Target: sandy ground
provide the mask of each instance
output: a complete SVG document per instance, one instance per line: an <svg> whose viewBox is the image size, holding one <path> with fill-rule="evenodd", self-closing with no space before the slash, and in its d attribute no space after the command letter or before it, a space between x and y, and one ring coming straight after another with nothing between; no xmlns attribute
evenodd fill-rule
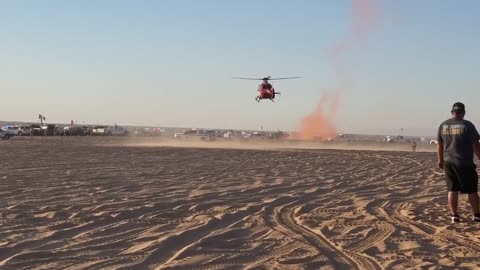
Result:
<svg viewBox="0 0 480 270"><path fill-rule="evenodd" d="M467 269L480 267L480 224L472 223L465 196L461 196L460 211L464 222L451 226L447 213L444 177L435 168L435 156L433 152L330 150L268 150L276 147L254 144L253 149L221 149L221 145L209 145L210 149L197 148L191 143L179 148L148 140L81 138L50 138L16 139L0 143L0 269L398 269Z"/></svg>

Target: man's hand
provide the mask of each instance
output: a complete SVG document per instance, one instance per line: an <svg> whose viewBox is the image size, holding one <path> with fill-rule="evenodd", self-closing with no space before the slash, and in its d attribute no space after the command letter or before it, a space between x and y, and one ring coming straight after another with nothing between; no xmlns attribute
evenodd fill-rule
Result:
<svg viewBox="0 0 480 270"><path fill-rule="evenodd" d="M444 161L443 160L439 160L437 164L437 167L442 170L443 170L444 166Z"/></svg>

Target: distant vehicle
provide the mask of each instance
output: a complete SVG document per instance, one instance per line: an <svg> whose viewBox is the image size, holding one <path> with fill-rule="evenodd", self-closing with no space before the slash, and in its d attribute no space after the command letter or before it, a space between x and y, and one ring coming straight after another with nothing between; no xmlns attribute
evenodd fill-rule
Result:
<svg viewBox="0 0 480 270"><path fill-rule="evenodd" d="M191 129L189 130L188 130L184 132L183 131L183 135L190 136L188 135L192 136L190 135L195 135L199 134L199 130L195 129Z"/></svg>
<svg viewBox="0 0 480 270"><path fill-rule="evenodd" d="M93 126L91 133L91 135L95 136L99 136L106 135L105 129L106 131L107 127L108 126Z"/></svg>
<svg viewBox="0 0 480 270"><path fill-rule="evenodd" d="M408 142L408 140L404 140L406 139L402 136L400 135L396 136L393 137L391 136L387 136L384 138L384 142L393 143L400 142L405 141L403 142Z"/></svg>
<svg viewBox="0 0 480 270"><path fill-rule="evenodd" d="M386 136L384 140L385 142L394 143L395 142L394 138L393 138L390 136Z"/></svg>
<svg viewBox="0 0 480 270"><path fill-rule="evenodd" d="M110 126L105 129L105 135L112 136L126 136L129 134L127 129L124 128L119 126Z"/></svg>
<svg viewBox="0 0 480 270"><path fill-rule="evenodd" d="M191 130L187 130L182 133L176 133L174 134L174 138L178 138L179 139L181 138L194 137L204 141L213 141L217 139L215 138L221 134L219 132L217 135L217 131L208 129L207 130L199 129L189 129Z"/></svg>
<svg viewBox="0 0 480 270"><path fill-rule="evenodd" d="M19 132L20 130L19 136L30 136L31 134L31 126L20 126L19 128Z"/></svg>
<svg viewBox="0 0 480 270"><path fill-rule="evenodd" d="M29 127L31 128L31 132L30 134L34 136L43 136L44 134L42 129L40 125L36 124L33 124Z"/></svg>
<svg viewBox="0 0 480 270"><path fill-rule="evenodd" d="M145 128L136 128L132 133L133 135L142 136L160 136L166 131L162 128L156 127L157 128L147 127Z"/></svg>
<svg viewBox="0 0 480 270"><path fill-rule="evenodd" d="M3 140L8 140L14 136L11 132L2 130L0 130L0 139Z"/></svg>
<svg viewBox="0 0 480 270"><path fill-rule="evenodd" d="M254 131L251 135L251 137L262 137L265 135L260 132L255 131L255 133Z"/></svg>
<svg viewBox="0 0 480 270"><path fill-rule="evenodd" d="M200 136L200 140L207 141L212 141L216 140L217 134L218 133L214 130L202 130L204 131L200 131L198 135Z"/></svg>
<svg viewBox="0 0 480 270"><path fill-rule="evenodd" d="M15 136L30 135L30 130L26 131L24 126L14 125L10 125L0 128L4 131L7 131L13 135Z"/></svg>
<svg viewBox="0 0 480 270"><path fill-rule="evenodd" d="M193 137L198 136L200 131L194 128L192 128L192 129L184 131L185 132L180 132L174 133L174 138L181 139L179 138Z"/></svg>
<svg viewBox="0 0 480 270"><path fill-rule="evenodd" d="M63 135L68 136L86 136L88 133L88 127L80 126L68 126L63 128Z"/></svg>
<svg viewBox="0 0 480 270"><path fill-rule="evenodd" d="M266 139L266 135L265 134L261 132L256 131L252 133L246 133L246 131L243 135L242 133L244 141L245 140L253 140Z"/></svg>
<svg viewBox="0 0 480 270"><path fill-rule="evenodd" d="M284 139L288 137L288 134L284 132L280 131L279 131L272 133L268 134L268 139L273 139L275 140Z"/></svg>
<svg viewBox="0 0 480 270"><path fill-rule="evenodd" d="M237 136L235 132L232 130L225 132L223 135L224 138L231 139L235 137L236 136Z"/></svg>
<svg viewBox="0 0 480 270"><path fill-rule="evenodd" d="M183 138L187 136L183 133L174 133L174 138L178 138L177 139L179 138Z"/></svg>
<svg viewBox="0 0 480 270"><path fill-rule="evenodd" d="M162 128L151 128L147 129L146 127L145 132L149 135L158 136L163 134L166 131Z"/></svg>
<svg viewBox="0 0 480 270"><path fill-rule="evenodd" d="M48 136L53 136L60 135L58 131L58 126L53 124L46 124L48 125L41 126L41 130L43 134L43 135Z"/></svg>

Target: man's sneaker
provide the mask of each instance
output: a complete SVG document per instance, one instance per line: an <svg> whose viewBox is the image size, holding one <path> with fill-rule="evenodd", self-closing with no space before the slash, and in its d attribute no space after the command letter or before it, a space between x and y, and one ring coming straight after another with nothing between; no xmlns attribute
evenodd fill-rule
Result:
<svg viewBox="0 0 480 270"><path fill-rule="evenodd" d="M458 223L460 222L460 218L459 215L452 215L451 218L451 223ZM479 220L480 222L480 218L479 216Z"/></svg>
<svg viewBox="0 0 480 270"><path fill-rule="evenodd" d="M474 215L473 220L473 221L478 222L480 222L480 213L478 213Z"/></svg>

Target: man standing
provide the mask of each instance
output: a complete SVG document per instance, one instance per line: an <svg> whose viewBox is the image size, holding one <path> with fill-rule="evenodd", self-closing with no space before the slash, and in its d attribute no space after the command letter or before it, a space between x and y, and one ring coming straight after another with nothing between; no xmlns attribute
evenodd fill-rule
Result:
<svg viewBox="0 0 480 270"><path fill-rule="evenodd" d="M478 176L474 160L474 152L480 160L480 137L475 127L470 121L464 120L465 112L465 107L463 103L458 102L453 105L451 112L453 117L440 124L437 137L438 142L437 147L438 167L445 171L448 191L448 198L451 214L451 219L452 223L459 222L460 218L457 211L458 201L458 192L464 193L468 194L468 199L474 214L473 220L480 223L480 215L478 189Z"/></svg>

